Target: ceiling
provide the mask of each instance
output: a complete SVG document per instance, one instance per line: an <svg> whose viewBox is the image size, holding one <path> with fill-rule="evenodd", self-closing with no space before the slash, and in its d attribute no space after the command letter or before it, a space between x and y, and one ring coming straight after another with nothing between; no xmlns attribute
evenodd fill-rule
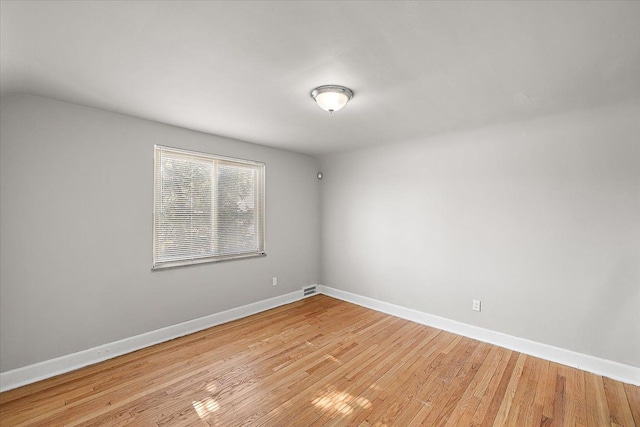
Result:
<svg viewBox="0 0 640 427"><path fill-rule="evenodd" d="M456 130L640 98L640 2L279 2L184 2L152 1L130 2L2 1L0 13L0 94L27 93L85 105L201 131L313 155L415 139ZM338 83L354 90L355 98L342 110L331 115L315 105L309 94L315 86Z"/></svg>

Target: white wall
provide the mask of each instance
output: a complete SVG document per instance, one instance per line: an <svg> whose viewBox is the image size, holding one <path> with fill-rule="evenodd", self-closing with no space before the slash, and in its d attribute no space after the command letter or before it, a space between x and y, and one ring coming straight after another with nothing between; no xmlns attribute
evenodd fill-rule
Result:
<svg viewBox="0 0 640 427"><path fill-rule="evenodd" d="M516 336L640 367L640 103L556 116L324 157L321 161L324 180L315 179L318 166L314 158L29 95L2 97L0 112L0 373L296 290L302 285L317 283ZM154 143L262 161L267 163L267 257L151 272L151 233ZM482 299L483 312L471 312L471 299ZM271 287L271 276L279 276L279 287Z"/></svg>
<svg viewBox="0 0 640 427"><path fill-rule="evenodd" d="M317 162L311 157L213 136L103 111L31 96L9 96L1 100L0 131L0 371L6 371L296 290L319 280L319 183L316 178ZM186 267L152 272L153 144L158 144L265 162L267 175L266 214L266 257ZM271 287L271 276L279 276L278 287Z"/></svg>
<svg viewBox="0 0 640 427"><path fill-rule="evenodd" d="M640 367L640 102L512 124L322 157L322 284L335 288L531 340ZM471 299L482 299L482 313L471 311Z"/></svg>

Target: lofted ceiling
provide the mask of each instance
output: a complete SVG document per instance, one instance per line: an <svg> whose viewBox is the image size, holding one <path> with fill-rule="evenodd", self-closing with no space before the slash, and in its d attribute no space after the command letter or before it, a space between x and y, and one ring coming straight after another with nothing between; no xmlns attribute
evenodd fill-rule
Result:
<svg viewBox="0 0 640 427"><path fill-rule="evenodd" d="M85 1L2 1L0 13L0 94L25 93L76 103L201 131L313 155L422 138L451 131L640 98L640 2L379 2L271 2ZM342 110L331 115L320 109L308 95L314 86L337 83L353 89L356 97Z"/></svg>

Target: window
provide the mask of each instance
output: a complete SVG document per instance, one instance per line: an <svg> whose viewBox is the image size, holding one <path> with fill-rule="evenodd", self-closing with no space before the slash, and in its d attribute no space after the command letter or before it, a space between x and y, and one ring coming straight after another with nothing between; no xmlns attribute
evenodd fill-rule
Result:
<svg viewBox="0 0 640 427"><path fill-rule="evenodd" d="M155 146L154 232L153 269L253 256L264 255L264 195L265 167L264 163L223 157L165 147Z"/></svg>

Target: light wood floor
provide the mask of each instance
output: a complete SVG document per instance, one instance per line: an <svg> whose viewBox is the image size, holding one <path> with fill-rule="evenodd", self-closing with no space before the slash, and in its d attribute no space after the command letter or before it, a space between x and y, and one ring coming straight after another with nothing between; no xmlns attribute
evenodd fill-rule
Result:
<svg viewBox="0 0 640 427"><path fill-rule="evenodd" d="M450 426L490 425L519 426L640 426L640 388L400 319L320 295L311 298L126 355L80 370L0 394L0 422L2 426L25 425L51 426L64 425L204 426L208 425L303 426L443 425Z"/></svg>

